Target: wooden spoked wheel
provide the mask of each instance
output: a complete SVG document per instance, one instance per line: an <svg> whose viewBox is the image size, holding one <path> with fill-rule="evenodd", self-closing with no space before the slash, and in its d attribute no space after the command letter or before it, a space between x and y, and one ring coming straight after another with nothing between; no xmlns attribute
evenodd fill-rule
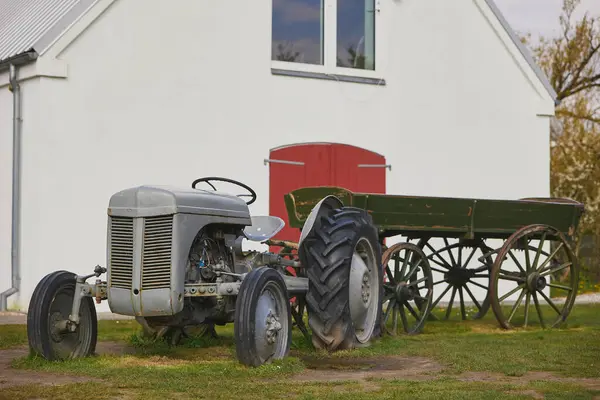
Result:
<svg viewBox="0 0 600 400"><path fill-rule="evenodd" d="M392 246L385 251L382 257L384 288L382 329L392 335L397 335L399 321L404 332L410 334L421 333L430 310L433 292L433 281L429 263L424 253L416 245L408 243L399 243Z"/></svg>
<svg viewBox="0 0 600 400"><path fill-rule="evenodd" d="M493 311L500 325L506 329L536 325L546 328L558 327L565 321L573 306L578 289L579 269L577 259L564 235L554 228L546 225L533 225L522 228L509 237L499 252L491 272L490 298ZM563 298L560 302L551 298Z"/></svg>
<svg viewBox="0 0 600 400"><path fill-rule="evenodd" d="M447 320L458 317L464 320L482 318L489 309L489 292L490 270L493 262L490 255L492 251L482 240L472 240L445 238L438 239L443 243L439 249L434 248L433 238L420 239L417 246L423 250L430 262L434 278L433 284L435 293L430 319L435 320L439 319L434 313L438 305L443 314L442 319ZM450 292L450 299L442 304L441 300ZM469 303L474 307L472 312L468 307ZM452 313L453 309L458 311ZM455 304L459 308L454 308Z"/></svg>

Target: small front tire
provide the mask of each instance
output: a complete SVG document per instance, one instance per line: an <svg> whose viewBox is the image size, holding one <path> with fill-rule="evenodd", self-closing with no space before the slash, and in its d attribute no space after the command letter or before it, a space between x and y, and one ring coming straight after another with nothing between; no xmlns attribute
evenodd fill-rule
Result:
<svg viewBox="0 0 600 400"><path fill-rule="evenodd" d="M234 332L236 343L236 352L238 360L244 365L256 367L274 360L284 358L289 352L292 334L291 329L291 312L289 299L285 283L281 274L275 270L267 267L261 267L251 271L243 280L237 297L234 324Z"/></svg>
<svg viewBox="0 0 600 400"><path fill-rule="evenodd" d="M41 356L48 360L61 360L84 357L94 354L97 341L97 316L95 307L91 297L84 296L81 300L79 315L79 323L73 333L63 328L71 313L76 285L76 274L65 271L56 271L44 277L37 285L30 301L27 317L27 331L30 350L32 354Z"/></svg>

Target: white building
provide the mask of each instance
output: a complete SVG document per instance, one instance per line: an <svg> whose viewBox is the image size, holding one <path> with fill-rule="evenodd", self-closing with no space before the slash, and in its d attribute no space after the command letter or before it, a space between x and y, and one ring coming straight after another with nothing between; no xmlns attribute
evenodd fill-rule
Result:
<svg viewBox="0 0 600 400"><path fill-rule="evenodd" d="M350 144L382 155L392 169L384 173L387 193L508 199L549 195L549 123L555 107L555 93L491 0L367 0L363 1L309 0L228 1L100 0L0 0L0 292L11 289L11 264L19 273L18 292L7 297L9 308L26 310L34 287L45 274L58 269L90 274L96 264L106 265L106 208L111 194L127 187L150 183L188 186L198 176L222 176L240 180L257 190L259 200L250 207L254 214L269 213L269 149L294 143L327 142ZM9 66L13 66L21 99L21 124L15 123ZM13 131L20 139L20 185L13 185ZM352 58L346 50L349 46L363 56ZM11 206L13 197L20 199L14 215ZM275 60L295 55L296 62ZM97 310L108 311L106 301ZM335 65L338 56L345 66Z"/></svg>

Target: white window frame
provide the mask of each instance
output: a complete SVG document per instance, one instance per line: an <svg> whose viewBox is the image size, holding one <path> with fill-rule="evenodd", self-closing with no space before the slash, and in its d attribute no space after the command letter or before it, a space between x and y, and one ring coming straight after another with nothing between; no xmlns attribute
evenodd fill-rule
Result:
<svg viewBox="0 0 600 400"><path fill-rule="evenodd" d="M323 32L325 39L323 43L324 49L323 55L324 61L323 65L273 60L271 60L271 68L281 70L321 74L366 78L381 79L385 45L383 35L383 24L381 0L375 0L375 10L374 14L375 32L374 44L375 48L375 69L371 70L341 67L337 66L337 0L323 0L324 3Z"/></svg>

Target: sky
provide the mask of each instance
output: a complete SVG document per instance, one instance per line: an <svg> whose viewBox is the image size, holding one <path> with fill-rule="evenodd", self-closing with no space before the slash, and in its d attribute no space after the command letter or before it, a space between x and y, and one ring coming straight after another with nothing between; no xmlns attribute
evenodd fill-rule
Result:
<svg viewBox="0 0 600 400"><path fill-rule="evenodd" d="M531 33L534 37L539 35L548 36L555 36L559 31L559 17L562 12L562 6L563 0L494 0L514 30L520 34ZM600 0L582 0L576 15L581 15L586 12L593 16L600 16Z"/></svg>

